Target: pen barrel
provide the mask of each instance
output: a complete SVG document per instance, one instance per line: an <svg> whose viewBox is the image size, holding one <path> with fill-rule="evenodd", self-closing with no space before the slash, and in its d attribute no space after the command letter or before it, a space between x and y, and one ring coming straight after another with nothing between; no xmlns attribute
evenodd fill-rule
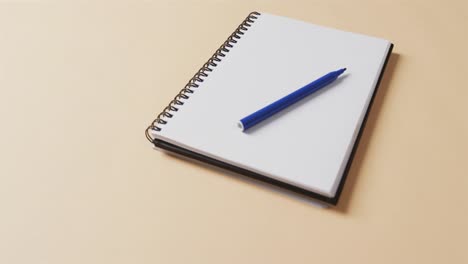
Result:
<svg viewBox="0 0 468 264"><path fill-rule="evenodd" d="M247 116L240 120L244 131L252 127L279 112L290 106L311 94L317 91L331 83L342 73L332 72L312 82L284 97Z"/></svg>

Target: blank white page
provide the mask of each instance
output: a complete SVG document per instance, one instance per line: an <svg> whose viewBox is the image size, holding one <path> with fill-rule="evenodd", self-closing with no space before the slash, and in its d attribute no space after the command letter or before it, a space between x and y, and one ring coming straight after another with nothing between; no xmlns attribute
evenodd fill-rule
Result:
<svg viewBox="0 0 468 264"><path fill-rule="evenodd" d="M318 26L287 18L262 13L228 53L177 112L161 126L162 130L154 133L155 137L187 149L328 197L334 197L386 58L391 42L380 39ZM334 83L244 133L235 125L240 119L326 74L344 67L348 70Z"/></svg>

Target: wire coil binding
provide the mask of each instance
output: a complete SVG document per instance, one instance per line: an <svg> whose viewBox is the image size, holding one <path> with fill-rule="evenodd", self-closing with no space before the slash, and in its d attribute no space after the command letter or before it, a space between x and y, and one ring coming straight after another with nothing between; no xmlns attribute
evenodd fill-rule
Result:
<svg viewBox="0 0 468 264"><path fill-rule="evenodd" d="M248 29L255 21L261 13L255 12L251 12L229 37L227 39L214 53L210 58L195 74L173 99L156 118L146 130L145 132L147 139L151 142L155 141L151 134L151 131L161 131L161 125L167 124L167 119L172 118L174 113L178 111L180 106L184 104L184 100L190 99L190 94L193 94L196 88L198 88L200 83L204 81L204 78L208 76L218 64L226 55Z"/></svg>

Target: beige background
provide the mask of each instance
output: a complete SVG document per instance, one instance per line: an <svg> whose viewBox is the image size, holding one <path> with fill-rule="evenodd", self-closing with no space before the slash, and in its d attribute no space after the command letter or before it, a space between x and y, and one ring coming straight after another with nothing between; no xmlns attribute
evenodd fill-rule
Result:
<svg viewBox="0 0 468 264"><path fill-rule="evenodd" d="M65 3L38 1L0 1L0 254L0 263L364 263L468 263L468 81L468 7L466 1L312 1L212 1L177 2L167 1ZM341 201L336 209L318 209L305 199L154 151L144 137L145 127L244 18L253 9L389 39L396 45L392 56Z"/></svg>

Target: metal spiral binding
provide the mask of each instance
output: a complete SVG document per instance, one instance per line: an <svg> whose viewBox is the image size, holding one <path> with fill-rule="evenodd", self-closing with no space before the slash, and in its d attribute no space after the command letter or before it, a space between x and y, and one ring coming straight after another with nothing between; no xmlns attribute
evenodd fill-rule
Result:
<svg viewBox="0 0 468 264"><path fill-rule="evenodd" d="M227 39L215 52L211 57L198 71L189 81L184 87L164 109L151 124L146 130L145 132L147 139L151 142L155 141L151 135L150 131L161 131L161 125L165 125L168 121L163 118L173 118L173 112L177 112L180 106L184 104L183 101L190 98L189 94L194 94L195 88L199 88L199 83L204 82L203 78L208 76L209 72L212 72L217 65L233 46L242 36L255 21L261 13L255 12L251 12L229 37Z"/></svg>

